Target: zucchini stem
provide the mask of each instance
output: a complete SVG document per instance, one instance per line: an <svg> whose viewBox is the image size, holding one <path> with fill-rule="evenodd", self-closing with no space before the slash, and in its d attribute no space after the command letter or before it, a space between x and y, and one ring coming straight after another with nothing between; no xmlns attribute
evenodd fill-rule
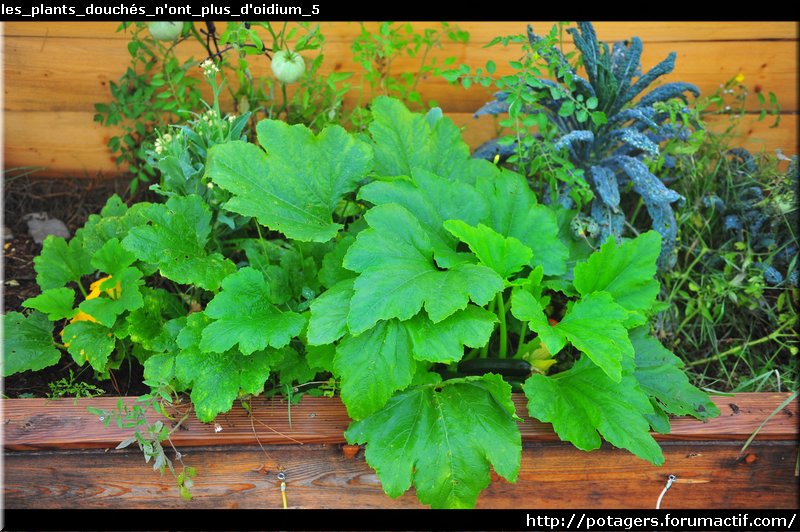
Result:
<svg viewBox="0 0 800 532"><path fill-rule="evenodd" d="M496 295L498 310L498 315L500 320L499 341L499 358L505 359L507 355L507 328L505 312L505 307L502 292Z"/></svg>
<svg viewBox="0 0 800 532"><path fill-rule="evenodd" d="M528 321L522 321L520 326L518 343L516 352L515 353L514 358L520 358L522 354L522 349L525 342L525 336L527 332L527 327Z"/></svg>

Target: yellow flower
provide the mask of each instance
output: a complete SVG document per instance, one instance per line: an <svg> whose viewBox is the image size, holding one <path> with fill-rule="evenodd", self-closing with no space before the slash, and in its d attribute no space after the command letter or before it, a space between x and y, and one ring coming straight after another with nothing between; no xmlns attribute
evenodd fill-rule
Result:
<svg viewBox="0 0 800 532"><path fill-rule="evenodd" d="M77 314L70 320L70 324L81 321L88 321L92 322L97 323L96 319L90 315L80 310L79 310Z"/></svg>
<svg viewBox="0 0 800 532"><path fill-rule="evenodd" d="M546 375L551 366L553 366L556 362L553 356L545 345L542 342L539 346L527 352L523 356L523 358L528 361L536 372Z"/></svg>
<svg viewBox="0 0 800 532"><path fill-rule="evenodd" d="M744 74L741 72L739 72L734 79L734 80L737 84L741 84L744 82L745 78Z"/></svg>
<svg viewBox="0 0 800 532"><path fill-rule="evenodd" d="M87 295L86 300L93 299L100 296L101 291L99 287L105 282L113 277L109 275L109 276L98 279L90 285L90 293ZM119 299L121 292L121 286L118 281L115 286L109 289L103 291L113 299Z"/></svg>
<svg viewBox="0 0 800 532"><path fill-rule="evenodd" d="M90 292L86 295L86 300L94 299L100 296L101 292L105 292L111 299L118 299L121 294L121 286L118 281L111 289L101 290L101 286L106 281L112 278L112 276L108 276L97 280L90 285ZM95 323L99 322L91 315L81 310L79 310L77 314L70 320L70 325L80 321L87 321ZM64 347L69 347L69 342L64 342ZM63 329L61 335L63 339Z"/></svg>

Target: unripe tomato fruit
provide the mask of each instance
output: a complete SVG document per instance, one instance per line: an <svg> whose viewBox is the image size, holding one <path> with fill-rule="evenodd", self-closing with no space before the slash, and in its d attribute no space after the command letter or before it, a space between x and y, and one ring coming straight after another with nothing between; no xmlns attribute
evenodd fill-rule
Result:
<svg viewBox="0 0 800 532"><path fill-rule="evenodd" d="M280 50L274 54L271 63L272 70L276 78L283 83L294 83L302 76L305 70L305 64L303 58L298 53L284 50Z"/></svg>
<svg viewBox="0 0 800 532"><path fill-rule="evenodd" d="M183 22L177 22L165 21L163 22L148 22L147 26L150 33L156 40L163 41L173 41L181 35L183 28Z"/></svg>

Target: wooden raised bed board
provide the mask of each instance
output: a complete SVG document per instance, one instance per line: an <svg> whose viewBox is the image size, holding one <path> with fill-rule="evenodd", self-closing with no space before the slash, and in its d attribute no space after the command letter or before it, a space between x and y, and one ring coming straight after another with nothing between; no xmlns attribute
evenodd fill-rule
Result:
<svg viewBox="0 0 800 532"><path fill-rule="evenodd" d="M342 434L350 421L339 400L309 397L291 408L291 427L288 404L279 400L252 400L253 419L239 406L217 419L217 424L201 424L193 416L173 435L173 442L183 454L185 463L198 469L192 501L182 501L171 476L154 473L136 449L114 450L115 446L132 432L104 426L86 408L114 409L119 398L46 401L42 399L4 400L5 464L4 495L6 508L281 508L278 470L286 472L288 506L295 508L421 508L412 492L394 500L386 496L359 449L346 446ZM658 435L667 463L659 468L605 443L599 451L586 453L559 441L549 426L525 417L525 397L514 397L522 422L523 454L518 483L512 485L493 474L493 481L478 499L478 508L653 508L670 473L678 478L663 500L661 508L795 508L800 492L796 470L798 455L798 400L792 402L768 421L744 453L740 452L746 440L789 394L761 393L713 398L723 414L706 424L689 418L673 419L671 435Z"/></svg>

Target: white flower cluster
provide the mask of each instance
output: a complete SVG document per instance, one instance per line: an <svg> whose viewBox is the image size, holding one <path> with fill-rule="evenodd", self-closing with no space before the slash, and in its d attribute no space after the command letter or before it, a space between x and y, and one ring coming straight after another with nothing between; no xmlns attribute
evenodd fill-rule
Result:
<svg viewBox="0 0 800 532"><path fill-rule="evenodd" d="M202 120L208 124L208 125L212 125L218 118L217 112L213 109L209 109L201 116Z"/></svg>
<svg viewBox="0 0 800 532"><path fill-rule="evenodd" d="M210 59L206 59L200 66L205 76L210 77L214 76L215 74L220 72L218 66Z"/></svg>
<svg viewBox="0 0 800 532"><path fill-rule="evenodd" d="M160 155L164 151L166 150L168 145L172 141L172 136L168 133L161 136L155 140L155 152Z"/></svg>

